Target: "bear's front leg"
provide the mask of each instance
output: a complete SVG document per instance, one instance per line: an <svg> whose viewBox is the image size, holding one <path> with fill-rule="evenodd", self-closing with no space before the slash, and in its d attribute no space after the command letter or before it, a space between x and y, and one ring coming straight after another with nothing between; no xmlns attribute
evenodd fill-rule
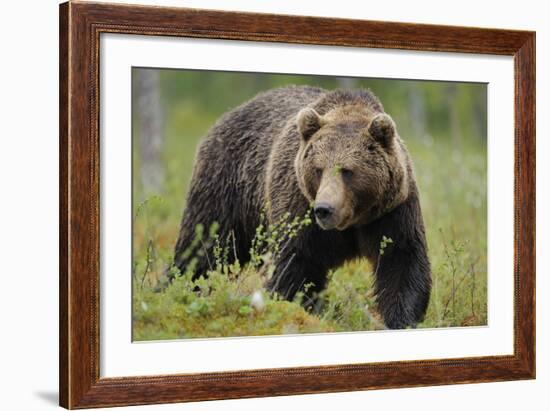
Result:
<svg viewBox="0 0 550 411"><path fill-rule="evenodd" d="M376 288L375 290L378 308L387 327L391 329L402 329L410 326L415 327L417 323L423 320L429 301L431 284L430 277L430 268L427 258L418 250L411 250L411 246L403 248L398 245L389 245L383 255L379 255L375 275Z"/></svg>
<svg viewBox="0 0 550 411"><path fill-rule="evenodd" d="M389 213L367 226L363 245L366 253L374 268L375 278L375 292L379 311L382 316L387 327L393 329L400 329L414 326L423 320L429 302L431 287L431 271L427 251L423 222L417 195L413 193L408 200ZM385 246L381 246L384 236L390 240L385 241Z"/></svg>
<svg viewBox="0 0 550 411"><path fill-rule="evenodd" d="M357 256L357 251L355 235L351 230L343 232L335 230L326 231L321 229L317 224L312 224L301 231L283 250L276 258L275 269L273 274L266 284L266 288L271 292L277 293L286 300L292 301L297 292L304 292L304 298L301 304L307 309L316 305L318 295L326 286L328 271L340 266L347 260Z"/></svg>
<svg viewBox="0 0 550 411"><path fill-rule="evenodd" d="M266 287L268 291L279 295L286 300L291 301L295 298L296 294L300 291L304 292L304 298L302 303L305 308L312 307L315 305L317 295L325 286L327 269L321 265L318 261L296 253L289 253L279 259L272 277L266 282Z"/></svg>

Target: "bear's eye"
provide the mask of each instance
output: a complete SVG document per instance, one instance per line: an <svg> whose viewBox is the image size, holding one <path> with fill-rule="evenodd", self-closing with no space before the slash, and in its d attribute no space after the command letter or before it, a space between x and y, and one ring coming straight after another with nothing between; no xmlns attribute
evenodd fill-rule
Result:
<svg viewBox="0 0 550 411"><path fill-rule="evenodd" d="M376 144L372 143L369 143L367 147L368 150L370 151L374 151L376 148Z"/></svg>
<svg viewBox="0 0 550 411"><path fill-rule="evenodd" d="M345 178L349 178L353 176L353 171L349 169L343 168L340 171L342 176Z"/></svg>
<svg viewBox="0 0 550 411"><path fill-rule="evenodd" d="M321 168L316 168L315 170L315 174L318 179L320 179L321 178L323 173L323 169Z"/></svg>

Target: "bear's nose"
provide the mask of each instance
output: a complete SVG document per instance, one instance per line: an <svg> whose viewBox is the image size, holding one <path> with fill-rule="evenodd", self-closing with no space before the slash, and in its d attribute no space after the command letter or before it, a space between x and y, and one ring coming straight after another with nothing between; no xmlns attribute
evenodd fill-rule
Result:
<svg viewBox="0 0 550 411"><path fill-rule="evenodd" d="M334 208L328 204L326 203L320 203L315 205L314 209L314 213L316 217L320 220L325 220L332 216L334 212Z"/></svg>

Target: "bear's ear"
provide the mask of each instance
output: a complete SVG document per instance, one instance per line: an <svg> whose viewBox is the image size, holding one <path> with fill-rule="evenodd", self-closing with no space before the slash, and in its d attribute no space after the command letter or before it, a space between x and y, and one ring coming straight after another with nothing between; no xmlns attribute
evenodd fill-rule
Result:
<svg viewBox="0 0 550 411"><path fill-rule="evenodd" d="M389 147L396 133L396 129L395 124L391 117L384 113L380 113L374 117L369 126L369 134L375 139L381 143L384 147Z"/></svg>
<svg viewBox="0 0 550 411"><path fill-rule="evenodd" d="M296 122L298 130L306 142L310 137L321 128L323 124L323 120L321 116L312 108L307 107L303 109L298 113Z"/></svg>

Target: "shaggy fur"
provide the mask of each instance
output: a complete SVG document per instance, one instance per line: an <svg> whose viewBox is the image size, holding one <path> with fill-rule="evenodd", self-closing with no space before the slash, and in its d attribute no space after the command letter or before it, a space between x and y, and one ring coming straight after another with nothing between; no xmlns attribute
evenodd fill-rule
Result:
<svg viewBox="0 0 550 411"><path fill-rule="evenodd" d="M267 206L270 222L276 222L287 211L293 216L305 214L312 204L328 204L334 211L327 220L317 218L317 223L306 227L285 250L267 287L290 300L308 283L315 284L307 292L313 296L325 287L327 272L349 260L362 257L368 258L376 269L375 288L379 310L388 328L406 328L422 320L429 300L431 279L423 222L411 160L391 120L376 97L368 90L342 90L330 91L309 87L289 87L265 92L221 117L199 147L178 241L175 248L174 264L183 271L187 263L184 252L192 242L195 226L200 223L207 227L216 222L220 224L219 234L223 238L234 232L236 254L241 263L248 261L251 241L260 222L260 214ZM382 235L394 240L381 257L379 251ZM203 275L208 269L208 258L200 257L196 272Z"/></svg>

